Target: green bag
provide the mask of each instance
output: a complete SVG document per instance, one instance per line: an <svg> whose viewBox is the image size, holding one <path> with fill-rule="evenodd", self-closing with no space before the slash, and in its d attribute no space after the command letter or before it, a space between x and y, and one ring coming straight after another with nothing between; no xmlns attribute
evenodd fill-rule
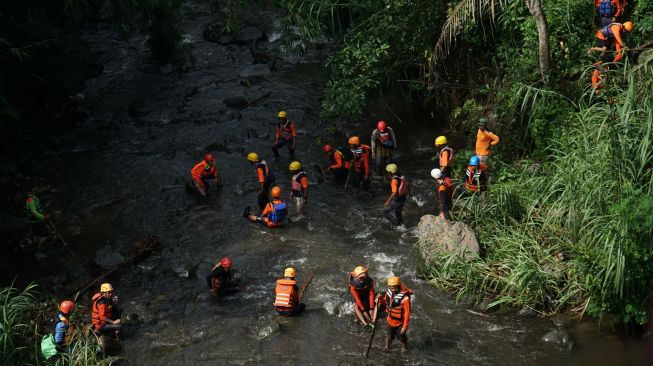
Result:
<svg viewBox="0 0 653 366"><path fill-rule="evenodd" d="M46 360L58 354L55 343L54 342L54 338L52 334L49 334L43 338L41 344L41 350L42 354Z"/></svg>

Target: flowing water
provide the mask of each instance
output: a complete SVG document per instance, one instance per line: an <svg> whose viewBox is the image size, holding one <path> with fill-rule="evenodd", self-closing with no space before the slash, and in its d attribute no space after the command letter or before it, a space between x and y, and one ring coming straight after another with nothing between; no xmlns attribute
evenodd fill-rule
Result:
<svg viewBox="0 0 653 366"><path fill-rule="evenodd" d="M556 328L551 321L508 313L479 314L455 302L452 296L429 285L416 272L418 257L411 231L423 214L434 212L435 196L429 178L432 140L441 127L412 121L404 114L401 124L390 115L382 116L397 130L399 147L397 163L412 182L414 195L403 211L410 230L403 232L390 230L380 211L388 189L375 177L372 198L326 181L320 184L311 164L327 164L317 139L338 145L344 142L342 136L324 138L318 116L324 78L321 63L328 51L312 51L301 58L282 54L285 60L268 78L251 86L241 85L238 73L253 62L248 47L222 46L202 40L202 26L211 19L204 10L185 8L184 39L195 47L196 69L186 73L153 73L143 41L135 38L126 44L112 38L107 30L89 37L102 53L105 69L102 76L89 82L87 88L105 103L94 111L94 121L72 133L57 136L68 149L50 152L48 184L59 188L58 201L76 258L61 251L57 257L39 264L39 273L54 274L63 264L75 269L81 278L65 278L69 285L90 277L84 264L101 248L123 249L147 233L159 235L164 248L135 266L128 267L111 277L126 313L139 320L131 322L122 353L129 365L280 364L284 365L431 364L464 365L624 365L639 364L644 343L598 332L595 322L577 323L568 329L575 343L572 348L542 341L543 335ZM247 152L256 150L270 163L286 193L288 185L287 152L282 149L282 159L274 161L270 148L276 111L286 109L300 131L297 157L308 169L311 185L306 217L275 231L244 220L241 215L245 205L256 206L255 173L244 157ZM412 352L402 355L396 342L392 353L381 352L386 327L379 326L369 360L362 359L370 333L355 323L351 298L347 290L348 272L361 263L368 266L380 292L386 277L397 274L415 292L409 339ZM318 271L305 296L307 311L298 317L279 319L272 308L274 283L287 265L297 268L300 285L313 271ZM189 169L200 160L203 150L211 145L225 185L221 191L211 190L208 200L185 193L179 174L187 180ZM231 256L247 291L218 300L209 296L204 277L221 256ZM271 96L241 111L240 119L221 103L225 97L239 95L251 100L268 92ZM127 118L127 106L133 98L145 98L151 113L137 121ZM347 128L367 139L374 123L352 124ZM11 269L23 275L32 272L24 267ZM261 46L279 50L278 42Z"/></svg>

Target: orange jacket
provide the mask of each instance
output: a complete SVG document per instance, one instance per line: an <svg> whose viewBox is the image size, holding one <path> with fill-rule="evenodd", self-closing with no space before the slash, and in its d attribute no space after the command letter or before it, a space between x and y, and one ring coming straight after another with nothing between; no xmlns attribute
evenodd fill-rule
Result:
<svg viewBox="0 0 653 366"><path fill-rule="evenodd" d="M343 155L340 151L336 150L331 154L329 156L330 162L330 166L328 166L332 169L339 169L344 168L343 161Z"/></svg>
<svg viewBox="0 0 653 366"><path fill-rule="evenodd" d="M275 300L273 304L277 311L291 311L295 305L299 303L299 291L297 285L297 281L285 278L277 280L275 290Z"/></svg>
<svg viewBox="0 0 653 366"><path fill-rule="evenodd" d="M274 209L274 208L273 204L283 202L282 200L277 199L273 199L272 202L268 202L265 207L261 214L262 219L263 217L263 222L269 227L274 228L281 227L283 222L275 223L268 217L273 213Z"/></svg>
<svg viewBox="0 0 653 366"><path fill-rule="evenodd" d="M400 290L394 294L388 289L385 295L381 299L381 303L386 306L387 320L388 325L392 327L397 327L401 326L404 328L408 328L410 321L411 303L410 296L412 295L412 291L408 288L402 285L401 285Z"/></svg>
<svg viewBox="0 0 653 366"><path fill-rule="evenodd" d="M270 173L270 169L266 162L265 161L261 161L255 165L257 166L255 167L258 180L259 183L264 183L266 182L268 178Z"/></svg>
<svg viewBox="0 0 653 366"><path fill-rule="evenodd" d="M622 38L623 25L620 23L611 23L610 25L599 29L596 33L596 38L602 41L604 41L606 49L610 49L609 45L613 43L615 47L616 55L612 62L619 62L623 57L623 52L624 44ZM608 34L604 34L604 29L608 30Z"/></svg>
<svg viewBox="0 0 653 366"><path fill-rule="evenodd" d="M191 170L191 178L203 187L204 185L201 179L211 178L209 177L218 178L218 173L215 165L212 166L204 160L194 166Z"/></svg>
<svg viewBox="0 0 653 366"><path fill-rule="evenodd" d="M488 130L483 131L479 128L477 132L476 146L475 150L475 154L485 156L490 155L490 147L498 144L500 140L499 136L493 133Z"/></svg>
<svg viewBox="0 0 653 366"><path fill-rule="evenodd" d="M96 293L92 298L93 303L92 306L92 323L96 330L98 330L106 324L105 319L112 319L112 313L113 305L111 300L106 298L102 297L101 293Z"/></svg>
<svg viewBox="0 0 653 366"><path fill-rule="evenodd" d="M450 167L452 165L453 161L453 149L447 146L445 146L440 150L439 155L439 164L441 169L446 167Z"/></svg>
<svg viewBox="0 0 653 366"><path fill-rule="evenodd" d="M618 17L622 15L625 7L626 5L626 1L624 0L623 3L621 1L617 0L610 0L611 7L616 10L615 11L613 15L614 17ZM598 12L599 10L602 0L594 0L594 5Z"/></svg>
<svg viewBox="0 0 653 366"><path fill-rule="evenodd" d="M275 138L279 138L283 139L287 141L294 140L296 137L296 131L295 126L293 122L288 121L284 124L280 123L280 122L276 124L275 131Z"/></svg>
<svg viewBox="0 0 653 366"><path fill-rule="evenodd" d="M359 173L364 172L365 175L369 175L369 163L370 147L366 145L362 144L356 149L351 149L354 157L351 163L354 165L355 171Z"/></svg>

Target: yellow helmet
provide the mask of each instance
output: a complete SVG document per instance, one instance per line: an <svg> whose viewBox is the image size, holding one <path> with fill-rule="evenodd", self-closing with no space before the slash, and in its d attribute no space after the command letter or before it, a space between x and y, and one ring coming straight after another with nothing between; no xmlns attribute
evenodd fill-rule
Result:
<svg viewBox="0 0 653 366"><path fill-rule="evenodd" d="M296 275L296 271L294 268L290 267L289 267L284 270L284 277L289 277L294 278Z"/></svg>
<svg viewBox="0 0 653 366"><path fill-rule="evenodd" d="M277 115L278 118L285 118L287 117L287 113L284 111L279 111Z"/></svg>
<svg viewBox="0 0 653 366"><path fill-rule="evenodd" d="M400 281L399 277L395 276L393 276L388 278L387 283L388 286L398 286L400 285Z"/></svg>
<svg viewBox="0 0 653 366"><path fill-rule="evenodd" d="M362 266L358 266L354 269L353 273L355 277L359 277L360 275L368 272L368 269Z"/></svg>
<svg viewBox="0 0 653 366"><path fill-rule="evenodd" d="M100 292L109 292L113 291L113 288L111 284L109 283L103 283L100 288Z"/></svg>
<svg viewBox="0 0 653 366"><path fill-rule="evenodd" d="M302 167L300 162L298 161L294 161L290 163L289 168L290 171L294 171L301 170Z"/></svg>
<svg viewBox="0 0 653 366"><path fill-rule="evenodd" d="M257 153L253 152L250 152L247 156L247 160L251 162L257 162L259 161L259 157Z"/></svg>
<svg viewBox="0 0 653 366"><path fill-rule="evenodd" d="M276 186L274 187L272 187L270 194L272 198L279 198L281 195L281 191L280 187Z"/></svg>
<svg viewBox="0 0 653 366"><path fill-rule="evenodd" d="M389 173L396 174L398 170L398 166L395 164L388 164L386 167L386 171Z"/></svg>
<svg viewBox="0 0 653 366"><path fill-rule="evenodd" d="M435 140L435 144L436 146L443 145L447 144L447 140L445 136L438 136Z"/></svg>
<svg viewBox="0 0 653 366"><path fill-rule="evenodd" d="M360 145L360 140L358 136L351 136L348 141L349 144L354 145Z"/></svg>
<svg viewBox="0 0 653 366"><path fill-rule="evenodd" d="M623 23L624 28L627 32L631 32L632 31L634 26L633 22L629 21Z"/></svg>

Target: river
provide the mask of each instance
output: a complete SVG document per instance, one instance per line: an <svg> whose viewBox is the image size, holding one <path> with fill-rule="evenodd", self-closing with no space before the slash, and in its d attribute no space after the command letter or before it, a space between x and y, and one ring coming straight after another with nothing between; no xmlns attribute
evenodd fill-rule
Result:
<svg viewBox="0 0 653 366"><path fill-rule="evenodd" d="M101 247L119 251L149 233L159 235L164 249L111 277L125 311L133 319L124 338L122 355L128 365L207 365L212 364L349 365L372 364L395 365L627 365L640 364L645 343L599 331L597 323L588 321L572 324L567 330L575 343L572 348L542 341L543 335L557 327L549 320L503 312L485 314L470 312L470 305L456 303L453 296L429 285L416 271L418 256L411 230L422 215L435 210L435 196L429 179L433 137L443 129L442 123L427 124L398 112L402 122L385 110L363 122L352 122L340 134L325 137L319 118L321 92L325 83L322 63L329 49L312 50L300 58L280 52L280 41L259 45L279 53L282 59L270 76L252 85L242 84L238 73L253 63L248 46L221 45L203 40L202 29L212 18L204 9L184 5L184 41L194 46L195 68L185 73L159 71L148 58L147 46L137 36L126 42L116 39L108 29L95 32L88 37L104 64L104 74L87 82L87 95L102 101L89 124L54 137L61 143L45 152L48 185L56 188L57 206L62 212L61 224L76 254L74 258L61 250L54 259L36 262L36 274L55 275L64 264L83 279L67 276L61 280L71 285L90 277L87 263ZM386 119L398 132L398 165L412 182L414 195L403 211L410 230L405 232L391 231L381 212L387 189L375 177L372 198L326 181L320 184L311 164L327 164L320 143L343 144L345 134L357 133L367 140L377 117ZM287 151L282 149L282 159L274 161L270 148L276 111L285 109L300 131L297 158L307 167L311 185L306 217L275 231L246 221L241 216L244 206L256 206L255 173L244 157L247 152L256 151L270 163L287 196ZM348 272L360 264L368 265L380 291L388 275L397 274L414 292L412 321L409 333L410 354L402 354L396 341L392 353L381 352L385 327L379 327L369 360L361 358L370 334L354 322L351 298L347 291ZM318 272L305 297L307 311L299 317L278 320L272 307L274 283L288 265L297 268L300 285L313 270ZM211 191L208 200L187 194L181 184L206 147L211 146L225 185L221 191ZM209 296L204 277L221 256L231 256L247 291L218 300ZM221 101L228 96L242 96L250 100L270 92L270 96L236 114ZM134 98L143 98L150 113L138 119L128 118L127 107ZM22 265L11 269L22 275L35 274ZM274 34L271 22L261 21L258 26ZM26 253L23 264L35 261Z"/></svg>

